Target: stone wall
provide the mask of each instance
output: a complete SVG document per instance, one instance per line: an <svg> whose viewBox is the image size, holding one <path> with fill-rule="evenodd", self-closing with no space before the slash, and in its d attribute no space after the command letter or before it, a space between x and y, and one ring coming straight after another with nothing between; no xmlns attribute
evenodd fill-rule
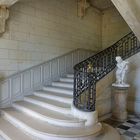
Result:
<svg viewBox="0 0 140 140"><path fill-rule="evenodd" d="M140 53L137 54L133 56L126 60L129 61L129 70L127 76L127 81L130 85L128 97L127 102L128 102L127 106L127 110L131 113L134 113L140 115ZM112 95L113 97L111 90L112 92L112 86L111 86L114 81L115 83L115 70L113 71L107 75L97 83L96 92L97 90L97 108L99 112L99 116L101 117L103 116L108 117L108 116L112 111L113 108L112 103Z"/></svg>
<svg viewBox="0 0 140 140"><path fill-rule="evenodd" d="M131 31L127 24L126 23L115 8L110 8L106 10L105 10L103 15L102 22L102 47L103 49L113 44L123 36ZM140 53L137 54L129 58L128 61L130 62L130 66L128 76L128 82L131 86L129 91L128 100L128 111L133 113L140 114L140 107L139 109L140 103L140 65L139 61L140 55ZM111 97L111 95L109 95L110 92L111 94L111 83L113 83L115 79L113 79L109 81L106 80L104 83L109 88L102 88L104 89L103 92L102 92L99 90L96 92L103 93L101 97L103 98L105 95L105 93L107 97L108 94L108 98L108 100L105 100L105 99L107 99L105 96L104 100L98 108L99 108L99 114L101 114L103 115L107 113L111 112L112 107L111 104L111 100L109 100L109 97ZM101 86L100 83L103 80L99 81L98 86L99 87ZM107 78L108 76L104 77ZM105 104L105 105L102 104L106 103ZM104 111L101 111L102 110Z"/></svg>
<svg viewBox="0 0 140 140"><path fill-rule="evenodd" d="M6 31L0 38L0 77L4 77L32 66L37 64L51 59L57 56L59 56L69 51L73 50L77 48L84 48L93 50L98 51L111 45L122 37L130 31L130 29L114 7L108 9L103 12L103 14L97 10L93 8L88 9L85 18L81 19L77 17L77 4L75 0L63 0L59 1L55 0L21 0L10 8L10 18L7 24Z"/></svg>
<svg viewBox="0 0 140 140"><path fill-rule="evenodd" d="M112 83L116 80L115 79L114 71L111 72L98 82L96 88L96 96L97 100L96 103L96 107L99 113L99 117L102 119L106 119L104 118L110 117L112 110L112 91L111 93L112 89L111 87Z"/></svg>
<svg viewBox="0 0 140 140"><path fill-rule="evenodd" d="M16 4L10 8L10 18L7 24L6 32L0 37L0 77L4 77L37 64L44 61L49 60L55 57L77 48L82 48L91 49L95 51L98 51L111 45L114 43L130 31L130 29L118 12L115 8L109 8L102 13L92 8L89 8L86 15L82 20L77 17L77 6L75 0L22 0ZM140 95L139 82L140 76L139 72L140 67L138 58L140 54L138 54L130 58L131 67L130 65L129 81L132 87L130 91L128 104L129 106L129 111L134 111L138 113L140 112L140 109L138 108L140 101ZM113 71L97 83L97 108L99 111L99 115L102 116L111 113L111 85L114 80Z"/></svg>
<svg viewBox="0 0 140 140"><path fill-rule="evenodd" d="M128 59L130 67L129 65L128 79L128 83L130 84L130 87L128 97L128 110L131 112L133 112L137 114L140 114L140 53L137 54L133 56Z"/></svg>
<svg viewBox="0 0 140 140"><path fill-rule="evenodd" d="M129 26L134 33L135 33L139 40L140 40L140 1L138 0L111 0L118 10Z"/></svg>
<svg viewBox="0 0 140 140"><path fill-rule="evenodd" d="M77 4L75 0L31 0L21 0L10 8L10 18L7 24L6 31L0 38L0 77L4 77L37 64L44 61L49 60L55 57L63 54L77 48L83 48L95 50L95 51L100 50L101 46L101 14L96 10L92 8L89 8L86 15L83 20L77 17Z"/></svg>
<svg viewBox="0 0 140 140"><path fill-rule="evenodd" d="M130 32L131 30L115 8L112 8L105 10L103 15L102 22L102 47L103 49L113 44L114 43L126 34ZM140 53L137 54L129 58L128 61L130 62L130 66L128 76L128 82L130 85L131 86L129 90L128 99L128 111L133 113L140 114L140 107L139 109L140 103L140 62ZM111 100L104 100L107 98L104 98L103 102L99 102L101 103L98 108L99 108L99 115L104 115L110 112L111 112L112 107L111 104ZM111 93L111 84L114 80L114 79L110 81L106 81L103 83L106 83L106 87L108 84L108 88L104 89L104 91L102 92L99 90L96 92L103 93L101 97L103 98L105 95L106 93L106 96L110 97L112 96L108 94ZM133 21L135 20L129 20L129 24L131 24L134 28ZM136 14L137 11L137 7L135 10L133 9ZM130 18L127 14L123 16ZM133 7L135 3L137 0L131 5ZM98 86L100 86L100 82L99 81ZM120 2L124 2L126 1L122 1ZM117 2L116 0L113 1ZM121 4L124 5L125 7L125 4ZM138 7L138 6L139 5L135 6ZM133 29L132 26L131 29ZM123 8L122 9L124 12ZM107 75L106 78L108 77ZM133 31L135 31L134 29Z"/></svg>
<svg viewBox="0 0 140 140"><path fill-rule="evenodd" d="M103 11L102 20L102 47L103 49L108 47L113 44L120 39L125 35L131 31L130 29L124 20L119 13L115 7L112 7Z"/></svg>

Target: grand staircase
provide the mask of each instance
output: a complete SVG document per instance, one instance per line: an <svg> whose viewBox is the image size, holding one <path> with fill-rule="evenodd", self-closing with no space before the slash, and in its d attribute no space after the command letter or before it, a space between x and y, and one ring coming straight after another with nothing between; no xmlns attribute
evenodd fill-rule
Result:
<svg viewBox="0 0 140 140"><path fill-rule="evenodd" d="M2 116L0 119L0 126L1 134L5 139L16 140L20 140L41 139L45 140L56 139L68 138L70 139L79 138L91 135L99 132L101 128L101 124L99 122L96 126L85 126L85 122L88 120L75 118L71 112L71 107L73 95L73 74L68 74L64 77L61 77L59 81L52 82L52 85L43 87L42 90L37 90L31 95L24 97L24 100L14 102L11 107L6 108L1 110Z"/></svg>
<svg viewBox="0 0 140 140"><path fill-rule="evenodd" d="M112 128L106 125L102 124L98 122L98 115L96 107L96 83L114 69L116 65L115 58L117 55L122 56L123 59L130 57L140 51L140 44L135 35L131 32L113 45L106 49L94 55L92 55L88 52L91 56L86 59L84 58L83 51L80 53L77 51L75 51L54 59L48 62L43 63L33 67L9 77L0 83L0 91L1 89L0 98L1 115L0 122L0 135L7 140L28 140L32 139L43 140L108 140L120 140L120 137L116 131ZM73 68L74 64L74 74L68 74L73 72ZM104 133L100 135L102 131L104 129Z"/></svg>

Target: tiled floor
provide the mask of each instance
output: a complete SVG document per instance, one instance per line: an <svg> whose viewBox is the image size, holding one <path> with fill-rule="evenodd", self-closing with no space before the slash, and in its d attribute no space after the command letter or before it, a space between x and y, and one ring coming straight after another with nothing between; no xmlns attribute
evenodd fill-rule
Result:
<svg viewBox="0 0 140 140"><path fill-rule="evenodd" d="M117 129L122 136L123 140L140 140L140 118L131 115L127 121L123 123L120 123L110 119L106 120L105 122L111 125Z"/></svg>

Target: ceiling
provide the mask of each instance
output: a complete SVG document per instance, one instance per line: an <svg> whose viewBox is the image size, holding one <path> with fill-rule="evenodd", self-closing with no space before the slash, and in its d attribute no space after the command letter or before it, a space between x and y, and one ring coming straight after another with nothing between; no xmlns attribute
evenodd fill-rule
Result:
<svg viewBox="0 0 140 140"><path fill-rule="evenodd" d="M113 2L112 4L111 0L90 0L90 3L96 8L102 11L113 6Z"/></svg>
<svg viewBox="0 0 140 140"><path fill-rule="evenodd" d="M8 7L9 7L18 1L19 0L0 0L0 5L4 5Z"/></svg>

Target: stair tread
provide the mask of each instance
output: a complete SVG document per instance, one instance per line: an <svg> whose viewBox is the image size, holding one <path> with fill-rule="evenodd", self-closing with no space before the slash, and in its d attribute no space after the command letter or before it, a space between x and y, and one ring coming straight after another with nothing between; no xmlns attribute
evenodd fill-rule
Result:
<svg viewBox="0 0 140 140"><path fill-rule="evenodd" d="M74 76L74 74L67 74L66 77L70 77L73 78Z"/></svg>
<svg viewBox="0 0 140 140"><path fill-rule="evenodd" d="M67 88L63 87L51 86L44 86L44 88L49 90L51 88L52 90L52 88L65 91L69 91L73 93L73 89L71 88L69 88L65 87Z"/></svg>
<svg viewBox="0 0 140 140"><path fill-rule="evenodd" d="M69 95L61 93L53 92L51 92L43 90L37 90L39 91L35 91L35 93L42 94L50 95L55 96L67 98L72 99L73 97L73 95Z"/></svg>
<svg viewBox="0 0 140 140"><path fill-rule="evenodd" d="M60 80L61 82L65 82L63 81L70 83L72 83L73 85L74 79L73 78L63 77L61 77Z"/></svg>
<svg viewBox="0 0 140 140"><path fill-rule="evenodd" d="M58 81L55 81L51 83L58 83L70 85L73 85L73 83L69 82Z"/></svg>
<svg viewBox="0 0 140 140"><path fill-rule="evenodd" d="M63 94L73 95L73 88L57 87L55 86L45 86L44 85L43 90L50 92L55 92Z"/></svg>
<svg viewBox="0 0 140 140"><path fill-rule="evenodd" d="M52 86L60 87L64 87L73 89L73 83L66 82L58 81L54 81L53 83L52 81Z"/></svg>
<svg viewBox="0 0 140 140"><path fill-rule="evenodd" d="M71 105L69 104L64 103L56 101L49 99L44 98L33 95L28 95L30 96L26 96L25 98L29 98L39 101L43 102L47 104L49 104L59 107L66 108L70 109Z"/></svg>
<svg viewBox="0 0 140 140"><path fill-rule="evenodd" d="M47 117L55 119L59 119L59 121L64 121L75 122L79 121L77 122L82 121L84 120L79 120L79 119L72 117L74 116L62 114L48 109L45 109L37 105L24 101L19 101L14 104L24 107L40 114Z"/></svg>
<svg viewBox="0 0 140 140"><path fill-rule="evenodd" d="M1 135L5 138L6 137L7 139L7 137L12 140L34 140L29 136L24 133L24 132L17 128L6 120L2 118L0 118L0 130L2 134Z"/></svg>
<svg viewBox="0 0 140 140"><path fill-rule="evenodd" d="M46 122L44 123L43 121L33 118L29 116L24 113L20 112L15 109L11 107L9 108L3 109L3 113L6 114L7 114L11 116L15 119L16 119L21 122L25 124L27 126L31 128L36 132L38 132L36 133L41 132L41 134L49 135L54 136L66 136L70 137L81 136L89 135L93 133L94 127L90 127L74 128L69 128L57 126L50 124ZM27 128L23 129L26 130L26 129Z"/></svg>

